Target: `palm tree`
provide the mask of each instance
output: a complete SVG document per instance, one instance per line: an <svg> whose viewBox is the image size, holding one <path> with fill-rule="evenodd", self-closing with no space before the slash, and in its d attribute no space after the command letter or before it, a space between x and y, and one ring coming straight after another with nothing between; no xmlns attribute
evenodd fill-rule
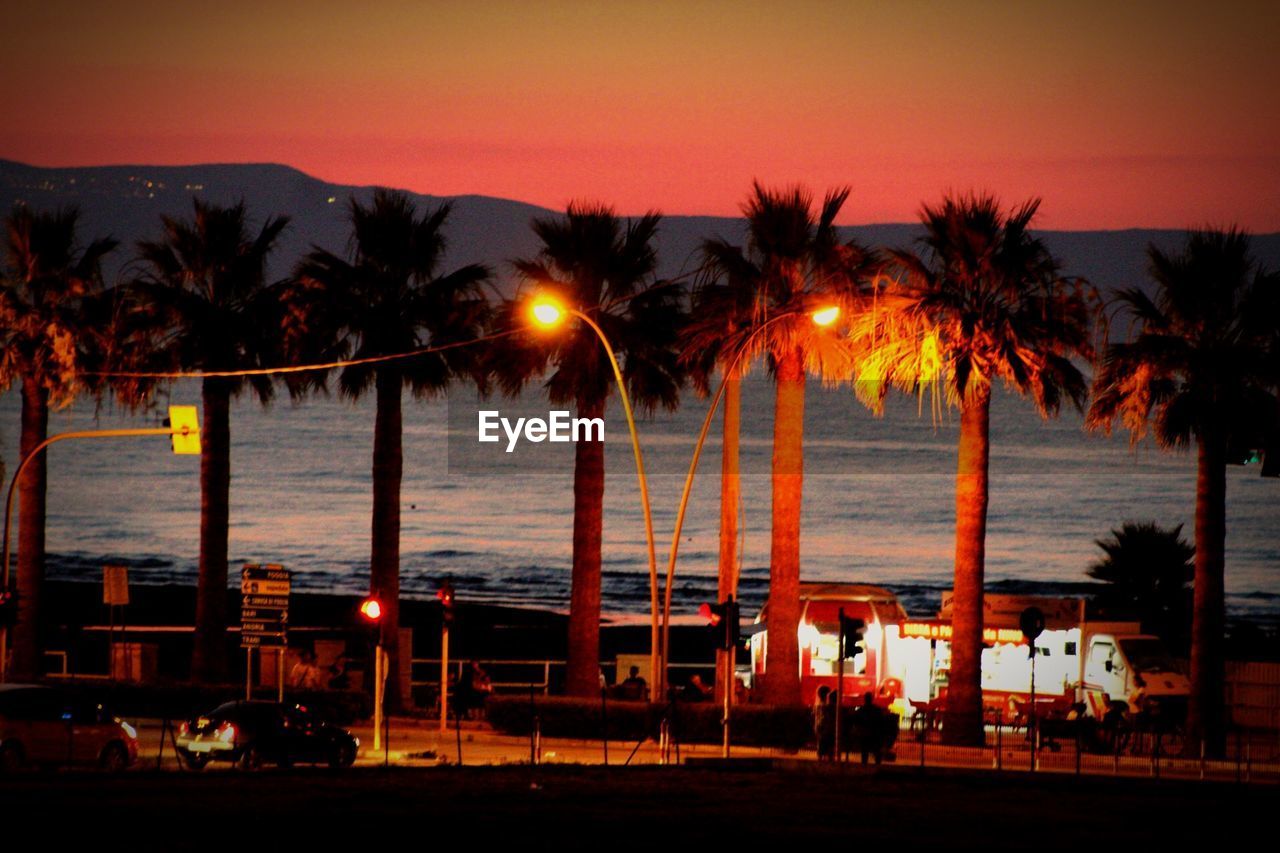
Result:
<svg viewBox="0 0 1280 853"><path fill-rule="evenodd" d="M452 207L447 203L420 214L415 203L404 193L378 189L367 206L352 198L348 209L353 231L347 258L322 250L313 251L298 267L295 299L302 305L304 349L320 349L361 362L344 367L339 376L339 393L355 401L373 388L376 400L372 466L371 591L383 601L382 635L391 673L400 673L399 616L402 455L402 392L407 386L418 398L442 395L460 377L480 381L478 347L461 346L402 359L375 360L421 349L473 342L483 333L490 309L481 287L491 274L481 265L467 265L443 275L440 271L446 249L444 227ZM409 699L402 696L398 677L387 683L386 702L394 709Z"/></svg>
<svg viewBox="0 0 1280 853"><path fill-rule="evenodd" d="M22 382L20 460L48 437L48 410L67 405L85 388L82 372L100 330L95 327L98 317L91 304L102 290L100 260L118 244L110 238L94 240L81 250L77 237L79 214L76 208L37 213L25 206L16 206L7 218L7 267L0 285L4 308L3 349L0 353L0 387L6 388L15 380ZM19 485L19 520L17 574L18 612L13 634L13 671L19 677L31 678L38 673L38 616L44 573L47 470L43 454L29 465Z"/></svg>
<svg viewBox="0 0 1280 853"><path fill-rule="evenodd" d="M1055 415L1065 397L1080 408L1086 393L1085 378L1071 359L1091 356L1092 310L1084 281L1063 276L1059 262L1028 229L1040 205L1037 198L1005 213L993 196L946 197L938 207L922 207L924 254L898 250L892 253L899 277L880 302L876 315L854 332L865 368L858 389L863 398L879 399L891 383L907 389L944 377L947 400L961 410L956 491L956 540L950 676L944 735L953 743L982 743L981 673L985 540L989 493L990 403L993 383L1000 379L1010 388L1032 398L1043 417Z"/></svg>
<svg viewBox="0 0 1280 853"><path fill-rule="evenodd" d="M551 289L562 304L588 315L600 326L620 361L631 402L640 410L676 407L682 376L676 361L676 333L683 318L680 288L655 280L656 256L653 242L661 216L652 212L633 220L621 220L610 206L571 202L563 218L536 218L531 225L543 244L537 256L514 262L523 282L520 290ZM604 480L604 443L585 441L576 443L574 473L574 523L566 687L571 696L598 695L602 519ZM512 339L504 351L497 379L506 393L516 394L530 379L546 375L545 385L551 404L574 404L579 418L602 418L615 382L607 356L592 329L576 324L546 337ZM501 323L505 329L526 325L522 293L504 307Z"/></svg>
<svg viewBox="0 0 1280 853"><path fill-rule="evenodd" d="M720 601L737 594L739 557L738 548L740 497L739 457L741 382L748 365L734 359L735 352L725 352L725 342L750 327L754 319L752 282L711 274L702 276L693 290L689 321L680 332L681 364L686 368L697 392L704 397L711 395L711 384L717 372L721 373L725 388L722 401L722 441L717 596ZM717 655L716 702L722 701L725 685L729 684L725 671L732 668L732 658Z"/></svg>
<svg viewBox="0 0 1280 853"><path fill-rule="evenodd" d="M1106 539L1094 540L1105 555L1086 569L1087 576L1108 584L1097 596L1102 605L1138 614L1145 629L1159 636L1176 649L1185 652L1190 623L1189 588L1194 573L1193 560L1195 549L1182 538L1182 524L1166 529L1153 522L1141 523L1125 522Z"/></svg>
<svg viewBox="0 0 1280 853"><path fill-rule="evenodd" d="M859 301L859 295L878 264L875 255L852 240L840 240L834 221L849 194L848 187L828 192L816 212L812 195L801 186L772 191L756 183L742 210L748 223L745 248L722 239L708 240L702 248L708 277L697 289L698 319L686 334L685 357L704 366L719 365L722 370L737 362L741 370L759 355L768 355L776 386L772 466L772 524L766 673L762 686L766 702L791 705L801 700L799 669L800 518L803 488L803 423L806 376L810 372L827 379L844 378L851 368L844 340L816 328L809 315L818 308L837 306L848 315Z"/></svg>
<svg viewBox="0 0 1280 853"><path fill-rule="evenodd" d="M1225 747L1224 630L1225 468L1231 446L1256 447L1277 419L1276 394L1280 381L1280 275L1263 271L1251 254L1249 235L1235 229L1190 232L1181 251L1169 255L1153 246L1149 247L1150 274L1156 285L1154 297L1137 288L1119 292L1116 301L1137 323L1133 340L1108 345L1095 382L1088 426L1109 431L1118 418L1136 442L1150 430L1160 446L1171 448L1197 447L1198 465L1195 525L1195 557L1191 657L1191 693L1188 717L1189 743L1203 743L1209 755L1220 755Z"/></svg>
<svg viewBox="0 0 1280 853"><path fill-rule="evenodd" d="M268 283L267 260L288 220L285 216L269 218L256 234L251 233L244 203L226 207L194 199L191 219L162 217L162 238L137 244L144 272L129 286L143 322L149 325L152 335L150 359L177 369L211 372L234 371L273 366L279 351L278 340L283 317L281 283ZM227 676L226 650L230 463L230 402L247 388L265 405L273 397L272 381L263 375L205 377L202 381L203 422L202 427L200 543L192 679L217 683Z"/></svg>

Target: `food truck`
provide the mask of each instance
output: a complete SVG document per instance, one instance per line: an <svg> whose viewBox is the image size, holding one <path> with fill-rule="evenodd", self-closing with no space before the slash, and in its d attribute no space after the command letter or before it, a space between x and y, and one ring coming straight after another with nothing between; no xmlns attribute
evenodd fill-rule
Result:
<svg viewBox="0 0 1280 853"><path fill-rule="evenodd" d="M811 704L818 689L823 684L835 690L838 677L839 613L842 608L847 617L863 620L866 653L844 663L844 695L849 702L869 691L891 693L898 699L902 694L893 682L885 683L894 663L892 650L898 635L898 630L908 617L894 594L881 587L863 584L834 584L800 583L801 610L799 632L801 683L803 701ZM752 633L750 644L752 679L764 675L768 629ZM768 602L754 621L767 625Z"/></svg>
<svg viewBox="0 0 1280 853"><path fill-rule="evenodd" d="M988 715L1013 723L1025 710L1031 689L1032 659L1018 620L1025 609L1036 606L1044 616L1045 628L1035 641L1035 689L1038 707L1041 702L1064 706L1083 701L1092 715L1102 718L1110 702L1123 702L1136 712L1149 703L1180 706L1189 694L1189 682L1157 637L1141 634L1138 622L1089 621L1082 598L989 594L984 597L984 649L982 655L982 689ZM880 587L858 584L802 584L799 635L803 701L811 702L820 684L836 685L839 610L866 623L865 642L867 653L845 662L845 701L857 701L868 690L904 713L944 701L949 681L952 593L944 593L941 609L934 618L910 619L892 593ZM752 676L764 675L767 629L751 637ZM767 624L768 602L756 621Z"/></svg>

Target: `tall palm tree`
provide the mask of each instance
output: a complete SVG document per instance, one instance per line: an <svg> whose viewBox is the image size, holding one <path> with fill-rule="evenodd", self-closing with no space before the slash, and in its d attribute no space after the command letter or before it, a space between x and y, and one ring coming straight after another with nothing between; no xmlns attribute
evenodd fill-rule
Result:
<svg viewBox="0 0 1280 853"><path fill-rule="evenodd" d="M99 318L90 305L102 291L101 259L118 244L110 238L96 239L81 249L77 235L79 212L74 207L52 212L35 212L25 206L15 207L6 220L7 265L0 283L6 321L0 332L0 388L19 380L22 390L20 460L48 437L48 410L69 404L85 387L82 374L100 330L94 327ZM44 455L31 461L19 485L19 523L17 565L18 614L13 633L13 671L19 678L36 676L39 658L38 619L44 573L47 470Z"/></svg>
<svg viewBox="0 0 1280 853"><path fill-rule="evenodd" d="M162 237L137 244L143 272L130 286L142 322L149 324L152 334L150 360L178 369L221 372L275 366L283 313L281 301L283 284L268 282L267 260L288 220L285 216L269 218L255 234L251 232L244 203L226 207L194 199L191 219L162 217ZM223 681L228 673L226 648L230 466L230 401L248 388L265 405L274 395L270 378L259 376L205 377L202 381L203 422L202 427L200 543L192 679L205 682Z"/></svg>
<svg viewBox="0 0 1280 853"><path fill-rule="evenodd" d="M1138 615L1145 630L1157 635L1183 654L1189 639L1190 615L1189 585L1194 575L1193 561L1195 549L1182 538L1182 524L1167 529L1153 522L1125 522L1105 539L1094 540L1104 555L1086 569L1086 575L1107 585L1097 597L1104 605L1129 611Z"/></svg>
<svg viewBox="0 0 1280 853"><path fill-rule="evenodd" d="M656 255L653 242L661 216L652 212L633 220L621 220L610 207L599 204L571 203L563 218L537 218L531 225L543 244L536 256L514 262L523 281L517 298L504 307L502 323L506 329L525 325L523 294L549 288L564 305L591 316L604 332L621 363L629 397L638 409L675 408L682 379L676 359L676 332L683 319L681 289L655 279ZM571 696L590 696L598 694L604 470L604 444L585 440L576 444L574 472L574 523L568 648L567 689ZM580 418L602 418L615 383L608 357L595 333L585 325L573 324L550 335L513 339L505 349L497 380L507 393L517 393L531 378L545 376L545 388L552 404L573 404Z"/></svg>
<svg viewBox="0 0 1280 853"><path fill-rule="evenodd" d="M1096 380L1087 424L1108 431L1118 418L1136 442L1150 430L1161 447L1181 449L1196 444L1198 469L1195 520L1195 552L1191 660L1191 694L1188 717L1189 742L1203 742L1209 755L1220 755L1225 747L1224 658L1225 468L1231 446L1256 447L1275 425L1280 374L1280 274L1264 272L1251 254L1249 235L1235 229L1190 232L1181 251L1169 255L1152 245L1148 251L1155 296L1135 288L1119 292L1116 303L1136 321L1136 336L1107 346Z"/></svg>
<svg viewBox="0 0 1280 853"><path fill-rule="evenodd" d="M1082 407L1087 383L1073 359L1091 357L1092 311L1089 289L1082 280L1063 276L1059 262L1028 229L1040 205L1037 198L1005 213L993 196L945 197L940 205L922 207L924 253L893 251L897 278L879 302L876 315L854 332L865 364L873 367L859 382L859 394L875 400L892 384L912 389L929 380L945 382L946 399L961 410L956 490L956 534L950 675L944 734L951 743L981 743L983 739L981 684L985 542L989 492L990 404L993 384L999 380L1016 392L1031 397L1043 417L1055 415L1065 398Z"/></svg>
<svg viewBox="0 0 1280 853"><path fill-rule="evenodd" d="M696 294L699 318L686 335L686 357L727 368L741 355L740 368L766 354L776 383L772 465L772 524L766 669L762 687L767 702L790 705L801 701L798 632L800 609L800 521L803 487L803 424L806 377L811 372L826 379L844 378L851 367L844 339L816 328L809 315L818 308L837 306L848 316L860 304L860 294L879 263L875 255L853 240L841 240L834 221L849 194L848 187L828 192L816 210L812 195L801 186L771 191L756 183L742 208L747 226L745 247L717 238L702 246L708 276Z"/></svg>
<svg viewBox="0 0 1280 853"><path fill-rule="evenodd" d="M378 189L367 206L353 198L348 209L353 233L346 258L320 249L312 252L299 266L296 276L305 329L300 337L313 346L357 361L476 340L483 332L490 310L482 288L491 273L482 265L466 265L446 274L440 271L447 250L444 227L452 207L447 203L422 213L405 193ZM354 401L373 388L376 401L372 465L371 591L383 600L382 635L391 673L400 673L399 617L402 450L402 392L407 386L418 398L439 396L461 377L480 381L478 347L463 346L406 358L360 363L344 367L339 376L339 393ZM401 695L399 679L392 676L387 683L386 701L391 708L400 707L408 698Z"/></svg>
<svg viewBox="0 0 1280 853"><path fill-rule="evenodd" d="M750 280L730 279L709 269L697 282L692 295L690 321L680 330L681 364L686 367L695 389L703 397L711 395L711 385L718 372L723 381L720 507L717 595L720 601L737 594L739 558L738 546L741 485L739 461L741 382L750 365L734 358L735 352L725 350L725 341L737 335L754 323L754 285ZM732 670L732 658L717 656L716 701L723 701L723 692L729 683L726 670Z"/></svg>

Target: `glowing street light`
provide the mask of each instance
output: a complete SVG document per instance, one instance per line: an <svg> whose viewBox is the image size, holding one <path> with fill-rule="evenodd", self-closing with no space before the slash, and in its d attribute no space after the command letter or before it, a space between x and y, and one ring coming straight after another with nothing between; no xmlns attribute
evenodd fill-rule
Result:
<svg viewBox="0 0 1280 853"><path fill-rule="evenodd" d="M840 313L840 309L838 305L831 305L819 309L812 312L810 316L813 322L820 327L827 327L833 324L839 317Z"/></svg>
<svg viewBox="0 0 1280 853"><path fill-rule="evenodd" d="M649 495L641 448L631 405L622 373L611 344L599 325L583 312L563 305L548 294L536 296L531 305L531 315L536 323L545 328L552 328L561 324L567 315L572 315L590 327L600 340L610 361L628 424L635 462L645 524L650 582L651 604L650 676L658 685L665 683L665 672L659 672L660 653L659 649L660 627L660 616L655 544Z"/></svg>
<svg viewBox="0 0 1280 853"><path fill-rule="evenodd" d="M681 534L689 500L701 453L713 418L724 395L729 377L734 375L741 360L755 339L774 323L797 316L800 312L792 311L772 318L755 329L735 352L733 358L723 371L721 379L701 427L683 489L675 523L665 582L665 594L662 620L663 646L665 650L669 639L672 592ZM840 316L839 305L827 305L811 311L809 315L814 324L823 328L831 326ZM733 668L731 659L726 669L730 681L725 685L726 699L733 694Z"/></svg>

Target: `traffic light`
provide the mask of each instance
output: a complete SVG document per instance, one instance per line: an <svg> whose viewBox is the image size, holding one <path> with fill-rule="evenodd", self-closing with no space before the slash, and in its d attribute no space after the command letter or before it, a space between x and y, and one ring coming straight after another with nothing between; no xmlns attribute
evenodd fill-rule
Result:
<svg viewBox="0 0 1280 853"><path fill-rule="evenodd" d="M7 589L5 590L0 590L0 627L11 627L16 623L18 607L18 595L16 591Z"/></svg>
<svg viewBox="0 0 1280 853"><path fill-rule="evenodd" d="M842 608L839 612L840 634L840 646L843 651L844 659L853 658L865 652L863 644L864 640L865 622L861 619L846 616Z"/></svg>
<svg viewBox="0 0 1280 853"><path fill-rule="evenodd" d="M446 580L441 583L436 595L441 604L443 624L447 626L453 624L455 617L455 592L451 582Z"/></svg>
<svg viewBox="0 0 1280 853"><path fill-rule="evenodd" d="M380 599L375 596L369 596L361 602L359 609L360 615L371 625L376 625L380 623L384 612Z"/></svg>
<svg viewBox="0 0 1280 853"><path fill-rule="evenodd" d="M735 648L739 640L740 632L739 604L730 596L723 601L718 603L703 603L699 609L699 614L708 620L708 625L717 641L717 648L724 650L731 650Z"/></svg>

